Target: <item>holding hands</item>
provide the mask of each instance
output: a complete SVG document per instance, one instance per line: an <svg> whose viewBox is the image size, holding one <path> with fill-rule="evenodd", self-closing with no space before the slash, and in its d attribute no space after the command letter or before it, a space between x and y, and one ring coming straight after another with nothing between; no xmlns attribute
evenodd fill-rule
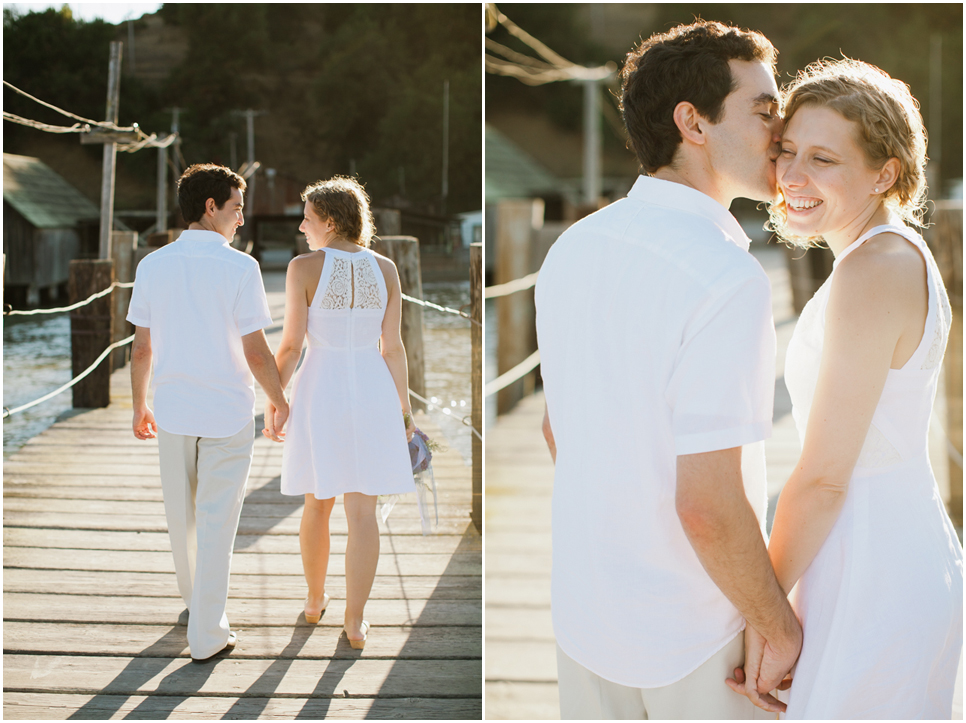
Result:
<svg viewBox="0 0 966 723"><path fill-rule="evenodd" d="M799 627L797 635L776 644L768 641L748 623L745 629L745 659L744 668L735 668L734 677L726 680L727 685L734 691L748 697L754 705L768 712L776 713L786 711L786 705L771 694L775 689L786 690L791 687L792 679L789 672L797 661L801 647L801 632Z"/></svg>
<svg viewBox="0 0 966 723"><path fill-rule="evenodd" d="M266 402L264 417L264 423L265 427L262 431L263 435L276 442L283 442L285 436L284 427L289 415L289 406L286 401L282 407L277 407L270 400Z"/></svg>

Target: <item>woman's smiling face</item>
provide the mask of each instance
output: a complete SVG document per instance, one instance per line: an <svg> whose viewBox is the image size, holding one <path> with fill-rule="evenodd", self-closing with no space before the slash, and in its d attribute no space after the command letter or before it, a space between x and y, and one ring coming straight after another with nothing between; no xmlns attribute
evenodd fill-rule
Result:
<svg viewBox="0 0 966 723"><path fill-rule="evenodd" d="M863 226L880 204L885 188L876 188L881 171L868 168L866 155L856 140L858 126L831 108L820 106L802 106L786 122L776 169L779 188L785 200L788 231L797 236L810 237L844 233Z"/></svg>

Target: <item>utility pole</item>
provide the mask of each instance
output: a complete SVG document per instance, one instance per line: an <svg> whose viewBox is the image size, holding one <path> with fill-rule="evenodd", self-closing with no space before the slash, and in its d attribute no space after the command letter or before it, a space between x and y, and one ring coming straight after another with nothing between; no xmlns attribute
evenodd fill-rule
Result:
<svg viewBox="0 0 966 723"><path fill-rule="evenodd" d="M930 40L930 90L928 136L928 149L927 180L930 192L930 197L934 200L942 199L941 188L942 116L942 37L940 33L933 33Z"/></svg>
<svg viewBox="0 0 966 723"><path fill-rule="evenodd" d="M102 170L100 228L99 243L99 259L112 259L111 239L114 203L114 194L116 163L116 143L112 141L104 142ZM105 120L116 125L118 121L118 115L122 49L122 43L114 40L110 45L110 56L106 116Z"/></svg>
<svg viewBox="0 0 966 723"><path fill-rule="evenodd" d="M157 187L156 233L164 233L167 229L167 146L158 148Z"/></svg>
<svg viewBox="0 0 966 723"><path fill-rule="evenodd" d="M601 142L598 78L587 78L582 81L584 86L584 138L583 179L584 202L589 205L596 205L601 194Z"/></svg>
<svg viewBox="0 0 966 723"><path fill-rule="evenodd" d="M171 133L178 135L173 145L172 172L173 187L177 189L177 183L182 171L180 167L180 159L181 155L180 150L181 141L179 124L180 114L184 109L177 107L166 109L166 112L172 112Z"/></svg>
<svg viewBox="0 0 966 723"><path fill-rule="evenodd" d="M247 168L252 169L255 164L254 137L254 117L267 114L267 111L258 111L251 109L247 109L242 111L236 110L231 112L235 115L243 115L246 119L247 141ZM256 176L253 171L247 180L247 188L245 205L248 212L253 214L256 184Z"/></svg>
<svg viewBox="0 0 966 723"><path fill-rule="evenodd" d="M444 79L443 92L443 142L442 165L442 215L446 216L446 210L448 191L448 166L449 124L449 81Z"/></svg>

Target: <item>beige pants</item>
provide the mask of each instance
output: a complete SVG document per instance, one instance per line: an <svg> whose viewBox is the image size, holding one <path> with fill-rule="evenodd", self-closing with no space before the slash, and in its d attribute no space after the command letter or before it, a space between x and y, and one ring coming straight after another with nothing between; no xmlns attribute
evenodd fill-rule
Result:
<svg viewBox="0 0 966 723"><path fill-rule="evenodd" d="M208 438L170 434L158 428L161 479L166 518L180 593L189 611L187 637L191 656L199 659L209 657L226 646L230 630L226 613L231 557L253 455L254 419L239 434L226 438Z"/></svg>
<svg viewBox="0 0 966 723"><path fill-rule="evenodd" d="M563 720L637 719L641 720L654 719L672 720L775 719L774 714L769 714L754 706L747 697L733 692L724 682L726 678L733 677L733 670L744 662L743 634L739 634L720 651L694 671L681 680L669 685L657 688L636 688L624 686L601 678L573 660L557 646L558 680L561 716Z"/></svg>

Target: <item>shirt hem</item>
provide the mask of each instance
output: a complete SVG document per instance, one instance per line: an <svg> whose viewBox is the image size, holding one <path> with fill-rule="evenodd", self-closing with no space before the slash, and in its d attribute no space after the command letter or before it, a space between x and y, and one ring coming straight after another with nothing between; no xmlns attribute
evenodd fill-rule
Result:
<svg viewBox="0 0 966 723"><path fill-rule="evenodd" d="M727 636L720 644L715 647L705 656L683 673L663 682L641 684L640 682L617 678L600 672L594 666L588 665L573 655L561 641L555 632L555 640L565 654L580 665L599 677L614 683L627 687L639 689L654 689L669 686L682 680L695 671L734 640L746 628L743 622L737 631Z"/></svg>
<svg viewBox="0 0 966 723"><path fill-rule="evenodd" d="M271 318L266 319L268 320L261 320L245 326L246 327L239 327L239 333L241 336L245 336L249 334L268 327L271 326L273 322Z"/></svg>
<svg viewBox="0 0 966 723"><path fill-rule="evenodd" d="M705 433L679 436L675 436L675 456L717 451L750 444L768 439L771 435L771 422L763 422L736 428Z"/></svg>
<svg viewBox="0 0 966 723"><path fill-rule="evenodd" d="M217 439L233 437L243 431L248 424L254 424L254 413L250 418L246 419L239 427L232 432L225 434L213 434L194 430L186 431L180 431L165 423L157 421L158 427L167 433L174 435Z"/></svg>
<svg viewBox="0 0 966 723"><path fill-rule="evenodd" d="M151 328L148 320L128 314L126 320L136 326L147 328Z"/></svg>

